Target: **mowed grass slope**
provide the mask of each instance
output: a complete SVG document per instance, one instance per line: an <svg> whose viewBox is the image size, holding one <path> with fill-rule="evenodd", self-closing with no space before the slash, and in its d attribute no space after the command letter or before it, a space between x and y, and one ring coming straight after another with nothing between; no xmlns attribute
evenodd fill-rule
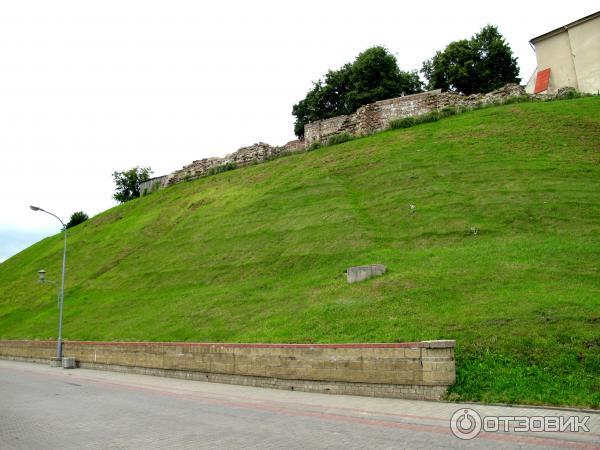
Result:
<svg viewBox="0 0 600 450"><path fill-rule="evenodd" d="M66 339L114 340L265 342L381 342L457 339L458 380L449 397L453 399L599 407L600 398L600 97L509 105L471 112L409 129L389 132L181 184L114 208L70 230L64 332ZM0 265L0 338L54 338L57 324L56 292L53 286L36 284L36 271L44 267L50 278L59 276L62 242L59 234L41 241ZM350 265L385 263L390 271L383 277L348 286L343 271Z"/></svg>

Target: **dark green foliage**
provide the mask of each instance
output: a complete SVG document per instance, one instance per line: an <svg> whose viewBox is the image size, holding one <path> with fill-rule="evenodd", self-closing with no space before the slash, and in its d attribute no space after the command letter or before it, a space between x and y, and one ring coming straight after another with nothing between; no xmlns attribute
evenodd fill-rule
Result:
<svg viewBox="0 0 600 450"><path fill-rule="evenodd" d="M574 89L569 89L562 92L558 91L556 98L561 100L568 99L573 99L582 97L581 93Z"/></svg>
<svg viewBox="0 0 600 450"><path fill-rule="evenodd" d="M347 132L343 132L329 137L326 145L329 146L343 143L351 140L355 138Z"/></svg>
<svg viewBox="0 0 600 450"><path fill-rule="evenodd" d="M419 124L437 121L441 117L446 117L445 115L443 116L436 111L433 111L428 113L416 116L406 117L398 119L391 121L389 125L389 129L395 129L408 128L413 126Z"/></svg>
<svg viewBox="0 0 600 450"><path fill-rule="evenodd" d="M348 76L350 88L346 95L347 113L353 112L361 106L380 100L395 97L403 94L410 94L422 91L422 85L417 72L404 72L399 69L396 58L383 47L374 47L360 53L352 65Z"/></svg>
<svg viewBox="0 0 600 450"><path fill-rule="evenodd" d="M510 104L527 102L531 101L535 101L536 99L527 95L518 95L520 96L515 96L507 98L504 102L504 104Z"/></svg>
<svg viewBox="0 0 600 450"><path fill-rule="evenodd" d="M414 117L406 117L402 118L396 119L390 122L389 127L391 129L395 129L408 128L413 126L416 122Z"/></svg>
<svg viewBox="0 0 600 450"><path fill-rule="evenodd" d="M264 158L264 161L270 161L284 157L289 156L295 153L299 153L301 151L299 150L295 151L287 150L283 150L278 153L270 155ZM260 163L261 162L257 160L253 160L250 164L251 165L255 165Z"/></svg>
<svg viewBox="0 0 600 450"><path fill-rule="evenodd" d="M487 25L478 33L470 38L452 42L443 51L439 51L430 59L425 61L421 70L427 80L429 89L437 89L450 90L468 94L488 92L499 88L508 83L516 83L520 82L518 65L510 47L499 32L496 26Z"/></svg>
<svg viewBox="0 0 600 450"><path fill-rule="evenodd" d="M439 120L440 116L438 112L437 111L433 111L428 113L415 117L415 120L416 124L433 122Z"/></svg>
<svg viewBox="0 0 600 450"><path fill-rule="evenodd" d="M452 107L443 107L439 112L439 116L442 117L448 117L454 115L456 115L458 112L456 108Z"/></svg>
<svg viewBox="0 0 600 450"><path fill-rule="evenodd" d="M305 98L293 106L292 113L296 118L294 133L301 138L304 134L304 124L311 122L354 112L359 107L372 102L398 96L402 94L410 94L422 91L422 84L416 71L409 72L401 71L397 64L396 58L383 47L377 46L368 49L358 55L354 62L346 64L337 70L331 70L325 75L324 80L320 80L313 84L313 88L306 94Z"/></svg>
<svg viewBox="0 0 600 450"><path fill-rule="evenodd" d="M88 215L82 211L79 211L72 214L70 220L66 225L66 228L70 228L83 222L89 219Z"/></svg>
<svg viewBox="0 0 600 450"><path fill-rule="evenodd" d="M342 132L330 136L323 142L314 142L303 151L308 152L324 147L327 147L343 143L354 140L358 137L356 137L347 132Z"/></svg>
<svg viewBox="0 0 600 450"><path fill-rule="evenodd" d="M115 171L112 175L116 186L113 198L119 202L124 203L140 196L140 184L149 179L152 172L151 167L141 167L137 166L125 171Z"/></svg>
<svg viewBox="0 0 600 450"><path fill-rule="evenodd" d="M207 175L213 175L217 174L236 169L237 167L236 163L232 162L228 162L226 163L212 168L207 171Z"/></svg>

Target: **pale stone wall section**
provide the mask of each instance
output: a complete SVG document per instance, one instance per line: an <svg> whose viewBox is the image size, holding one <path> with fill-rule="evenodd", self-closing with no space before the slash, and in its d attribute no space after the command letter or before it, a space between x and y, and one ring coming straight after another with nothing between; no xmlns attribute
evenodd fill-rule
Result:
<svg viewBox="0 0 600 450"><path fill-rule="evenodd" d="M568 29L577 80L576 88L581 92L596 94L600 93L600 14L594 19L589 21Z"/></svg>
<svg viewBox="0 0 600 450"><path fill-rule="evenodd" d="M335 393L403 398L440 399L455 380L454 341L432 341L392 344L216 344L194 343L123 343L66 341L64 345L64 356L74 356L79 366L229 383ZM50 360L55 354L55 341L0 341L0 358L25 359L41 362Z"/></svg>
<svg viewBox="0 0 600 450"><path fill-rule="evenodd" d="M577 77L575 71L574 61L572 55L571 43L567 31L552 38L539 42L535 46L536 57L539 71L547 68L551 69L548 92L556 92L560 87L569 86L574 88L578 88Z"/></svg>
<svg viewBox="0 0 600 450"><path fill-rule="evenodd" d="M155 189L160 187L166 180L167 176L157 176L159 177L154 177L146 181L140 183L140 193L142 196L152 192Z"/></svg>

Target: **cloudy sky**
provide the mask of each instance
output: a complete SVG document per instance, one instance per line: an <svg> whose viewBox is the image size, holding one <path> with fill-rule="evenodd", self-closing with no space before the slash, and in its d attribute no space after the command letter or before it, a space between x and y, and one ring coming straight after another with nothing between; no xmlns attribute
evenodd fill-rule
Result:
<svg viewBox="0 0 600 450"><path fill-rule="evenodd" d="M80 209L92 215L114 206L111 172L139 165L150 165L157 176L165 174L201 157L220 156L261 140L277 146L293 138L292 107L322 74L351 60L361 51L373 45L383 45L396 55L402 70L419 69L423 60L453 40L469 37L487 23L497 24L519 60L524 83L535 69L535 56L528 39L596 11L596 1L575 1L559 4L544 2L445 2L409 3L393 1L229 1L209 2L187 1L19 1L0 1L0 262L41 238L58 232L61 225L50 216L30 211L29 204L38 205L66 219Z"/></svg>

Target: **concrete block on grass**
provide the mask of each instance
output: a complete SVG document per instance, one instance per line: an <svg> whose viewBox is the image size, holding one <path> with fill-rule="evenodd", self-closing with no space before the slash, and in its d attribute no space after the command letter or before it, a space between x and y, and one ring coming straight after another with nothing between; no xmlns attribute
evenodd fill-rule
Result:
<svg viewBox="0 0 600 450"><path fill-rule="evenodd" d="M347 269L347 283L353 283L363 281L376 276L379 276L385 273L387 270L386 266L382 264L369 264L371 265L366 265L351 267Z"/></svg>

